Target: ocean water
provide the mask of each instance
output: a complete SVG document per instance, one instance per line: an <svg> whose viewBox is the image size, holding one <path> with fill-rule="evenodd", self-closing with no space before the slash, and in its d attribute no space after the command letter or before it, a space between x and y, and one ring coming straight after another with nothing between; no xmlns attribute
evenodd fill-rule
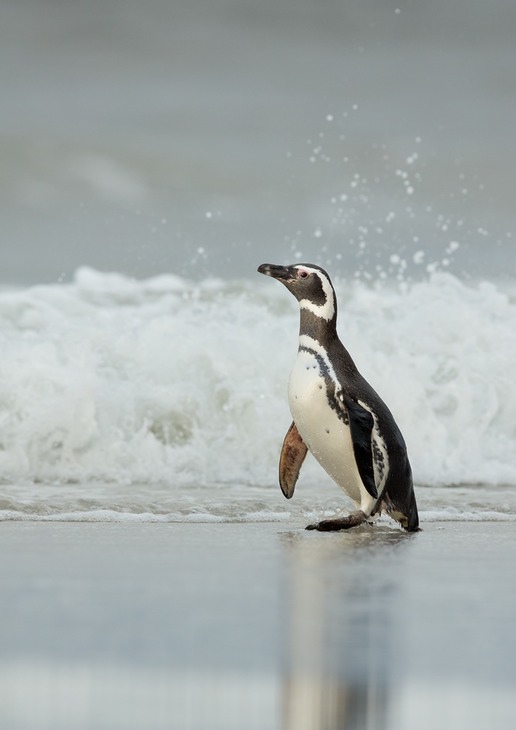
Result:
<svg viewBox="0 0 516 730"><path fill-rule="evenodd" d="M290 420L285 389L296 346L297 306L284 290L254 273L261 262L311 261L327 267L339 290L341 335L361 369L391 407L406 435L424 519L513 519L516 478L513 371L516 352L515 271L514 34L516 7L511 0L414 3L295 0L193 0L189 2L114 0L87 3L26 0L0 6L0 84L7 103L0 118L0 513L1 519L158 520L302 520L342 507L341 496L315 464L307 462L294 500L285 503L275 484L279 449Z"/></svg>
<svg viewBox="0 0 516 730"><path fill-rule="evenodd" d="M297 348L298 305L283 287L256 274L255 280L206 280L196 283L169 274L141 281L84 268L77 271L74 282L3 291L0 295L0 427L1 519L196 520L285 520L345 506L340 493L315 463L306 462L293 502L286 502L276 485L279 450L290 421L286 393L289 370ZM417 484L421 486L423 519L516 519L514 487L516 480L513 369L516 353L516 305L514 296L491 283L467 284L448 273L435 273L424 280L408 284L335 281L340 303L340 334L362 371L391 407L405 435Z"/></svg>

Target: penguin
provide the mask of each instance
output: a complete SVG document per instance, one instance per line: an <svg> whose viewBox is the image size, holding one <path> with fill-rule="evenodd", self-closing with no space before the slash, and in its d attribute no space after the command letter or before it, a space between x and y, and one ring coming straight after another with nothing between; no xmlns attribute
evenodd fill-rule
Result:
<svg viewBox="0 0 516 730"><path fill-rule="evenodd" d="M283 441L279 465L279 481L282 492L288 500L292 497L302 464L309 450L333 481L355 502L356 510L346 516L328 519L306 526L309 530L332 531L352 528L385 511L408 532L419 531L419 520L410 464L404 439L388 407L361 374L337 334L337 302L334 288L327 272L314 264L277 265L264 263L258 267L258 272L280 281L298 299L300 311L299 348L289 379L288 398L293 421Z"/></svg>

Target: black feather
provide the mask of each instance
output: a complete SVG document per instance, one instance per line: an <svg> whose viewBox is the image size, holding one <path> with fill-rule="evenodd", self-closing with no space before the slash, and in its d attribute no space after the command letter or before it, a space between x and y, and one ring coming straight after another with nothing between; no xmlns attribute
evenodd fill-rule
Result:
<svg viewBox="0 0 516 730"><path fill-rule="evenodd" d="M374 476L372 441L372 432L374 424L374 420L372 414L353 400L345 396L344 403L347 409L349 416L349 422L355 458L358 470L363 483L370 495L374 498L378 497Z"/></svg>

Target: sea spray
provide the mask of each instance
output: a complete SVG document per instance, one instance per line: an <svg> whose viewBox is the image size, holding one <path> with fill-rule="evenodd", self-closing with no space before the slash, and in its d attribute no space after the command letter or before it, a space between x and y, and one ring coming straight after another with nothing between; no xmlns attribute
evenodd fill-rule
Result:
<svg viewBox="0 0 516 730"><path fill-rule="evenodd" d="M171 275L140 281L80 268L73 282L0 293L0 478L5 483L99 482L117 484L165 483L178 486L234 484L260 485L275 484L280 443L290 422L286 394L288 376L297 346L297 310L283 292L259 280L191 282ZM376 286L347 279L335 282L340 305L339 334L363 373L390 406L406 438L417 484L516 483L516 393L512 386L516 347L516 307L507 295L490 283L466 284L449 274L435 273L423 281L399 286L386 283ZM301 479L325 479L316 464L308 462Z"/></svg>

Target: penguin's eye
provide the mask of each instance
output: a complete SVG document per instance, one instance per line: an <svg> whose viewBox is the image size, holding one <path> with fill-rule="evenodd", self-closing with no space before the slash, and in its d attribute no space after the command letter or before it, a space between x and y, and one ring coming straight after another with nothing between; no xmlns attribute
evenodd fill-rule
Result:
<svg viewBox="0 0 516 730"><path fill-rule="evenodd" d="M303 270L302 269L299 273L299 277L303 279L306 279L309 275L307 271Z"/></svg>

